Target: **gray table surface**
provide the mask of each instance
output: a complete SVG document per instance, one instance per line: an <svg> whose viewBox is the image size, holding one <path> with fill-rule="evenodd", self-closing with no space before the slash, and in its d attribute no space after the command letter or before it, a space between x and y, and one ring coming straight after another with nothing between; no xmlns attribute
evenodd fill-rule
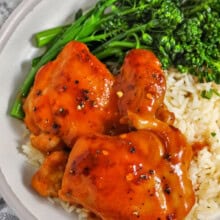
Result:
<svg viewBox="0 0 220 220"><path fill-rule="evenodd" d="M0 27L2 26L5 21L11 13L22 0L0 0ZM0 194L0 220L19 220L14 213L14 211L6 204L4 200L1 196L1 191Z"/></svg>
<svg viewBox="0 0 220 220"><path fill-rule="evenodd" d="M10 14L22 0L0 0L0 28L4 22L8 17Z"/></svg>

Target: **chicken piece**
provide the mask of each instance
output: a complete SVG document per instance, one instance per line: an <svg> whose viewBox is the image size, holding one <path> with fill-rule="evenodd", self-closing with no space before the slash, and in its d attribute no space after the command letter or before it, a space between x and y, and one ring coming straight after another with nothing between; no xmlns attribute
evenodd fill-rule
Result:
<svg viewBox="0 0 220 220"><path fill-rule="evenodd" d="M146 130L141 130L117 136L93 135L79 138L72 149L68 161L65 171L59 196L63 200L75 204L80 204L92 211L104 220L127 220L138 219L142 220L151 219L172 219L180 220L184 218L190 210L195 201L194 194L191 182L188 178L188 169L192 153L184 138L178 130L174 130L175 142L169 147L169 141L161 139L154 132ZM167 157L167 148L179 148L178 152L174 151L178 156L171 154ZM177 160L171 160L174 156Z"/></svg>
<svg viewBox="0 0 220 220"><path fill-rule="evenodd" d="M61 184L64 172L68 157L68 153L67 153L63 151L54 151L54 152L46 157L45 160L38 171L36 172L32 178L31 184L34 189L42 196L46 197L50 196L51 197L57 197L58 195L58 191L61 187Z"/></svg>
<svg viewBox="0 0 220 220"><path fill-rule="evenodd" d="M25 123L29 129L35 136L36 140L39 135L39 142L43 141L39 134L44 133L54 135L61 139L67 146L72 147L77 137L88 134L97 132L102 133L114 133L115 128L120 129L119 125L116 95L111 91L114 83L114 78L105 66L96 57L91 54L85 44L74 41L67 44L55 60L47 64L40 69L36 76L34 84L23 106L25 114Z"/></svg>
<svg viewBox="0 0 220 220"><path fill-rule="evenodd" d="M167 109L164 103L164 98L166 90L166 83L165 76L160 63L156 56L151 51L142 49L132 49L126 56L119 75L118 76L115 85L116 91L121 91L123 95L118 100L118 104L121 116L121 123L129 123L130 126L138 130L145 129L152 131L157 134L157 136L165 142L167 142L166 154L167 156L172 155L172 162L178 161L179 153L179 147L176 141L177 136L182 136L180 131L172 126L175 119L175 115Z"/></svg>
<svg viewBox="0 0 220 220"><path fill-rule="evenodd" d="M165 76L160 63L156 56L152 52L148 50L140 49L132 49L126 56L119 75L118 75L115 86L116 88L116 93L121 94L118 103L119 108L121 116L121 123L128 123L136 127L136 121L140 120L144 123L145 127L149 127L154 126L156 116L159 116L159 120L163 120L165 121L169 119L172 124L173 113L171 113L165 108L163 108L164 104L163 104L166 86ZM156 113L160 108L160 112Z"/></svg>
<svg viewBox="0 0 220 220"><path fill-rule="evenodd" d="M32 146L40 151L45 154L51 153L51 152L63 149L65 146L65 145L61 139L57 136L52 134L43 133L43 132L38 135L30 134L30 138L31 144Z"/></svg>
<svg viewBox="0 0 220 220"><path fill-rule="evenodd" d="M166 83L164 74L161 68L161 64L154 54L150 51L142 49L132 49L126 56L119 75L117 79L118 89L122 91L123 95L119 101L119 107L122 115L129 115L129 112L132 112L144 118L154 118L156 111L163 102L166 87Z"/></svg>
<svg viewBox="0 0 220 220"><path fill-rule="evenodd" d="M165 76L160 63L156 56L151 51L142 49L133 49L126 56L119 75L117 79L116 89L121 90L123 95L118 99L118 104L121 116L122 114L121 122L128 123L136 129L147 129L156 133L163 141L168 142L166 152L167 156L172 155L173 162L178 159L179 146L176 143L176 137L182 135L180 131L172 126L174 122L175 118L174 114L168 110L164 103L164 99L166 88Z"/></svg>

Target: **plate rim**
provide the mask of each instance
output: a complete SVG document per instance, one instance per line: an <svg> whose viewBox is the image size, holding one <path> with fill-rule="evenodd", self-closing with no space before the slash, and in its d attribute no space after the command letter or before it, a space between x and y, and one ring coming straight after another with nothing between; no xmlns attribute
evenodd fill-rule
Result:
<svg viewBox="0 0 220 220"><path fill-rule="evenodd" d="M35 6L41 2L43 0L22 0L5 21L0 29L0 55L6 45L8 40L9 40L10 35L12 35L16 28L19 24L25 17L28 14L33 10Z"/></svg>
<svg viewBox="0 0 220 220"><path fill-rule="evenodd" d="M5 21L0 30L0 54L4 49L10 37L13 33L19 24L35 7L35 6L39 4L42 0L22 0ZM1 166L0 168L0 189L1 195L9 206L13 211L18 218L25 220L25 219L32 220L36 220L36 219L31 213L21 202L16 195L12 190L8 184L2 171Z"/></svg>
<svg viewBox="0 0 220 220"><path fill-rule="evenodd" d="M28 210L21 202L17 197L15 193L12 190L7 183L7 182L2 172L1 167L0 169L0 179L1 179L0 183L0 187L1 195L6 202L13 211L18 218L22 220L27 220L25 219L32 220L36 220L36 219Z"/></svg>

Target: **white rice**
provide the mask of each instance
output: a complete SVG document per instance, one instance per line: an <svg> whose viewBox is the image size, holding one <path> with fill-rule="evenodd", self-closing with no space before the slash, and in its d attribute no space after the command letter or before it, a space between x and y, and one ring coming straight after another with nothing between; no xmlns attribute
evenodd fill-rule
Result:
<svg viewBox="0 0 220 220"><path fill-rule="evenodd" d="M189 174L194 186L197 202L186 219L187 220L212 220L215 214L220 214L220 128L220 98L218 95L214 94L211 99L206 99L201 96L201 92L204 90L209 91L210 89L214 89L220 92L220 86L213 83L197 83L193 76L179 73L174 70L170 70L166 75L167 79L167 89L165 99L165 103L170 111L174 112L176 120L174 125L183 132L190 143L199 142L207 143L207 147L198 152L198 156L194 157L190 167ZM23 145L23 150L33 165L38 166L43 162L43 155L29 145ZM87 210L75 206L71 206L59 200L53 198L52 202L59 202L66 211L71 212L76 212L79 216L79 220L90 219L89 214Z"/></svg>
<svg viewBox="0 0 220 220"><path fill-rule="evenodd" d="M165 103L168 107L169 110L175 113L176 120L174 125L180 129L185 135L190 143L199 142L207 143L208 146L198 152L198 156L193 159L189 172L194 188L197 200L195 205L186 220L206 220L213 219L215 214L220 213L220 97L214 93L211 99L206 99L201 96L203 90L209 91L210 89L214 89L220 92L220 87L213 83L196 83L196 80L190 75L177 73L175 70L171 70L167 76L167 90L165 99Z"/></svg>

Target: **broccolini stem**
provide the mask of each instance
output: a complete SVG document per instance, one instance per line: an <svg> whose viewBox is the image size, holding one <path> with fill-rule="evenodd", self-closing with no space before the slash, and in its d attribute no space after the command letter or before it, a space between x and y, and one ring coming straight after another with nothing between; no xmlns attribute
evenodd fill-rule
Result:
<svg viewBox="0 0 220 220"><path fill-rule="evenodd" d="M23 119L24 117L24 113L22 109L23 104L20 94L18 94L15 100L15 102L14 102L10 112L10 115L14 117L19 119Z"/></svg>
<svg viewBox="0 0 220 220"><path fill-rule="evenodd" d="M41 47L45 46L51 42L55 37L64 31L69 26L67 25L63 26L61 26L53 28L43 31L39 32L35 34L35 38L37 43L37 47ZM90 33L91 31L91 29L95 29L96 28L102 24L108 21L111 21L117 14L117 17L125 16L139 11L139 10L143 10L150 9L151 5L149 4L145 5L139 6L138 7L126 8L125 10L121 11L113 12L105 15L105 17L101 19L92 25L87 27L89 30ZM82 29L78 35L76 39L77 40L84 42L94 41L98 41L101 39L105 39L105 34L103 34L103 37L99 36L96 37L96 35L90 36L89 35L86 31L85 33L85 29ZM88 40L86 39L87 35L89 39ZM95 24L95 28L94 26Z"/></svg>
<svg viewBox="0 0 220 220"><path fill-rule="evenodd" d="M106 57L111 57L113 55L117 57L123 58L124 56L124 54L123 49L126 48L126 49L129 48L131 49L136 48L137 44L136 42L124 41L113 41L115 42L111 42L105 50L95 53L96 57L97 57L102 60L103 59L108 58Z"/></svg>
<svg viewBox="0 0 220 220"><path fill-rule="evenodd" d="M63 32L66 28L66 26L59 26L61 27L57 27L43 31L39 32L36 34L35 35L36 45L38 48L42 47L46 45L50 42L59 34Z"/></svg>
<svg viewBox="0 0 220 220"><path fill-rule="evenodd" d="M182 11L183 9L184 15L187 17L191 17L189 16L193 15L198 12L203 11L203 10L208 8L210 4L211 4L215 1L211 0L204 0L200 2L198 0L193 2L193 4L190 0L190 3L188 3L189 1L186 0L182 6Z"/></svg>
<svg viewBox="0 0 220 220"><path fill-rule="evenodd" d="M119 47L124 48L122 47L127 48L136 48L137 47L137 43L136 42L124 41L112 41L114 42L110 42L108 46L112 48L113 47L118 47L121 48Z"/></svg>
<svg viewBox="0 0 220 220"><path fill-rule="evenodd" d="M118 57L122 57L123 55L123 51L119 48L108 48L105 50L101 51L96 54L96 56L100 59L106 59L104 58L114 56L116 55Z"/></svg>
<svg viewBox="0 0 220 220"><path fill-rule="evenodd" d="M107 39L107 38L112 36L113 34L117 32L118 31L113 31L110 33L106 33L97 35L93 35L80 39L80 42L87 43L95 41L99 41Z"/></svg>
<svg viewBox="0 0 220 220"><path fill-rule="evenodd" d="M149 23L140 25L132 28L126 31L125 32L118 35L101 45L91 52L94 54L95 54L95 55L104 50L110 45L114 45L114 42L117 42L117 45L119 41L127 36L130 36L132 34L142 30L146 30L145 31L150 29L158 22L155 20L150 21Z"/></svg>

